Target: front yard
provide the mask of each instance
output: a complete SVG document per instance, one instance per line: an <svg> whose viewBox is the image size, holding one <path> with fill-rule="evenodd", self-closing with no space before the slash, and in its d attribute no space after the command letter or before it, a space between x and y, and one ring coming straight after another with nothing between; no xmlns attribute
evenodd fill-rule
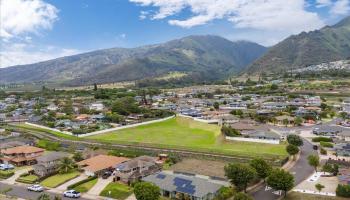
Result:
<svg viewBox="0 0 350 200"><path fill-rule="evenodd" d="M0 170L0 179L6 179L14 175L14 170Z"/></svg>
<svg viewBox="0 0 350 200"><path fill-rule="evenodd" d="M26 174L28 175L23 175L21 176L17 179L15 180L18 182L24 183L31 184L35 183L39 178L38 176L34 175Z"/></svg>
<svg viewBox="0 0 350 200"><path fill-rule="evenodd" d="M84 193L88 191L97 183L98 179L96 178L94 179L93 179L89 181L75 187L73 189L82 193Z"/></svg>
<svg viewBox="0 0 350 200"><path fill-rule="evenodd" d="M109 197L120 200L123 200L130 196L133 192L132 188L128 186L123 184L117 183L111 182L113 183L109 183L100 194L100 196Z"/></svg>
<svg viewBox="0 0 350 200"><path fill-rule="evenodd" d="M79 172L75 171L72 172L64 174L58 174L51 176L47 178L41 182L42 186L51 188L55 188L60 185L70 180L79 176L80 174Z"/></svg>

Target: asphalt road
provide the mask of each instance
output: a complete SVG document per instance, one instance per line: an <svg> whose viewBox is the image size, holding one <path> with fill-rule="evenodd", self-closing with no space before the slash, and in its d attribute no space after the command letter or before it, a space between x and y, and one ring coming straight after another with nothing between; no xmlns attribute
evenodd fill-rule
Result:
<svg viewBox="0 0 350 200"><path fill-rule="evenodd" d="M3 183L0 182L0 191L5 190L8 188L12 188L12 190L6 193L6 194L10 196L14 196L20 198L28 200L36 200L43 192L44 193L49 194L52 200L55 196L58 196L62 198L62 200L71 200L73 199L63 197L63 195L62 194L58 194L46 191L42 192L42 193L36 192L28 191L26 187L24 186L14 185L10 185ZM79 200L87 200L89 199L83 198L79 198Z"/></svg>
<svg viewBox="0 0 350 200"><path fill-rule="evenodd" d="M303 138L304 144L301 148L301 151L300 156L298 160L293 167L288 170L289 172L293 174L295 182L295 185L297 185L310 176L314 172L314 168L309 165L307 159L308 155L317 153L313 148L312 144L307 141ZM255 200L276 200L280 198L281 197L279 194L275 194L276 191L272 189L266 190L266 183L262 186L256 191L251 194Z"/></svg>

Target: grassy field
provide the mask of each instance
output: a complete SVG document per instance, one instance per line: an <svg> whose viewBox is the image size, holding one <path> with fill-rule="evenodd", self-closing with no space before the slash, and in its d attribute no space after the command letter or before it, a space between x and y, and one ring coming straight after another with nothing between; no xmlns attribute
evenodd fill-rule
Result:
<svg viewBox="0 0 350 200"><path fill-rule="evenodd" d="M79 176L80 173L76 171L65 174L58 174L51 176L47 178L41 182L42 186L52 188L54 188L78 176Z"/></svg>
<svg viewBox="0 0 350 200"><path fill-rule="evenodd" d="M249 156L285 157L287 155L285 151L285 146L281 145L261 144L245 142L233 142L225 141L221 136L219 126L202 123L187 118L177 117L161 122L125 129L103 134L88 137L88 138L104 142L113 143L139 144L158 147L163 147L183 149L220 153L232 155Z"/></svg>
<svg viewBox="0 0 350 200"><path fill-rule="evenodd" d="M123 184L117 183L112 182L107 185L100 194L102 196L115 198L114 199L122 200L125 199L131 195L132 193L132 188L128 186Z"/></svg>
<svg viewBox="0 0 350 200"><path fill-rule="evenodd" d="M94 179L93 179L87 182L77 186L78 187L76 187L73 189L82 193L89 191L97 182L98 179L96 178Z"/></svg>

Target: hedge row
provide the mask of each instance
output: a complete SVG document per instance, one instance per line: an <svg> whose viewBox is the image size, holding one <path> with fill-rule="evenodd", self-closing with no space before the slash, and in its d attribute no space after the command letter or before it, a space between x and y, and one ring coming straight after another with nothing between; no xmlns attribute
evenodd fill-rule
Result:
<svg viewBox="0 0 350 200"><path fill-rule="evenodd" d="M80 185L95 179L98 177L96 176L90 176L92 177L88 177L87 179L82 180L78 182L68 186L67 189L68 190L74 189L76 187Z"/></svg>
<svg viewBox="0 0 350 200"><path fill-rule="evenodd" d="M312 139L312 142L333 142L332 138L322 137L316 137Z"/></svg>

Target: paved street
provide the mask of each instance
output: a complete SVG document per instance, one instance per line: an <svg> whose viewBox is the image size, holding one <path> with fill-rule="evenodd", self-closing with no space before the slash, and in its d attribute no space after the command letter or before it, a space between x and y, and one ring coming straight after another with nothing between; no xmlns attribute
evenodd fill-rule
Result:
<svg viewBox="0 0 350 200"><path fill-rule="evenodd" d="M3 190L7 188L12 188L12 190L11 191L7 193L7 195L14 196L25 199L30 199L34 200L38 198L42 193L32 192L28 191L25 186L15 185L11 185L3 183L0 182L0 188ZM62 194L58 194L46 191L44 192L48 194L53 198L54 196L58 196L62 197L62 200L71 200L68 198L64 198ZM89 200L86 198L79 198L79 200Z"/></svg>
<svg viewBox="0 0 350 200"><path fill-rule="evenodd" d="M316 151L313 150L313 145L304 139L304 144L301 149L301 152L299 160L296 163L289 171L293 174L295 181L295 185L299 184L301 182L311 175L314 171L314 169L310 166L309 165L307 159L308 155L312 154L312 153L316 154ZM270 189L266 190L266 186L265 184L257 191L252 193L253 198L257 200L273 200L277 199L282 196L273 193L277 192L272 189Z"/></svg>

